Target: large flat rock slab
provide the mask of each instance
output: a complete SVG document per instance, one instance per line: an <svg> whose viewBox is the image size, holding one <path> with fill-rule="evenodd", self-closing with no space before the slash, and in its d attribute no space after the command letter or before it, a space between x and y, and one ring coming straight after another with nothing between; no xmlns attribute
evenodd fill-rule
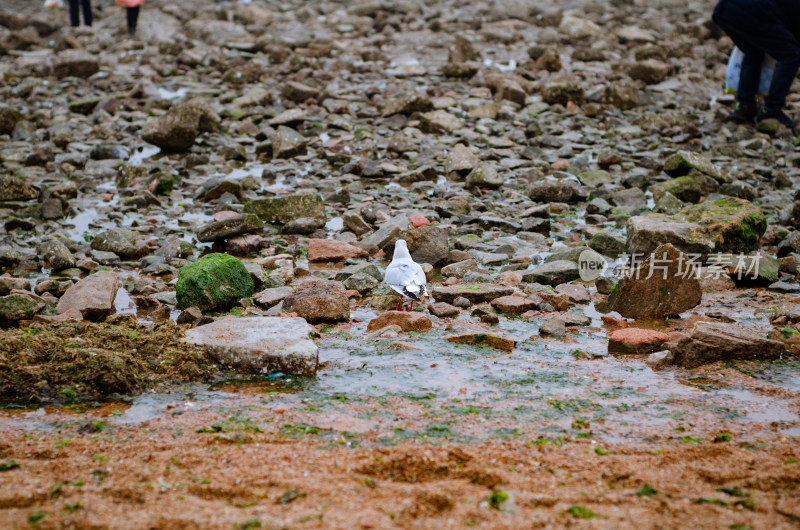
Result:
<svg viewBox="0 0 800 530"><path fill-rule="evenodd" d="M687 368L693 368L722 360L768 360L780 358L785 349L782 342L765 338L755 333L734 324L705 322L699 322L690 333L682 338L675 347L671 350L674 356L675 363Z"/></svg>
<svg viewBox="0 0 800 530"><path fill-rule="evenodd" d="M248 317L244 318L230 317L188 330L184 340L192 344L203 346L223 364L249 373L261 373L282 372L287 374L308 375L312 376L316 374L318 363L318 346L313 342L314 330L303 318L265 317Z"/></svg>

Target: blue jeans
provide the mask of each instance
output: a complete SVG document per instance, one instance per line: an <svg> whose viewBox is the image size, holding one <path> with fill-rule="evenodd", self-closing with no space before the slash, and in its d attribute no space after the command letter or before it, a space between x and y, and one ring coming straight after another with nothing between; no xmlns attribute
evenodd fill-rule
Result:
<svg viewBox="0 0 800 530"><path fill-rule="evenodd" d="M737 96L739 103L744 106L754 105L760 77L761 65L766 53L777 61L772 81L767 95L764 100L764 106L767 113L778 113L785 106L786 98L800 66L800 43L797 38L783 23L768 1L760 0L720 0L713 13L713 21L722 28L744 54Z"/></svg>

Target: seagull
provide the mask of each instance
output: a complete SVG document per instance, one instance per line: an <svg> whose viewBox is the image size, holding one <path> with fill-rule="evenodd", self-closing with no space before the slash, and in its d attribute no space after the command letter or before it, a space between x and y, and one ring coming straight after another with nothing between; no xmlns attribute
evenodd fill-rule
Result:
<svg viewBox="0 0 800 530"><path fill-rule="evenodd" d="M406 298L411 299L411 307L407 310L412 312L414 300L420 302L422 297L428 297L428 292L426 286L426 276L421 266L412 259L409 253L406 241L400 238L396 243L392 262L386 268L384 280L392 289ZM402 312L403 299L401 299L396 310Z"/></svg>

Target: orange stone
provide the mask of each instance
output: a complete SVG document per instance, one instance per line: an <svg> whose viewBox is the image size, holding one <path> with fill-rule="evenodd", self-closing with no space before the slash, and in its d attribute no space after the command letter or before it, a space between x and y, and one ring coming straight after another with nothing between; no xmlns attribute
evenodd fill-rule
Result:
<svg viewBox="0 0 800 530"><path fill-rule="evenodd" d="M388 311L383 313L368 323L367 330L372 331L378 330L390 325L398 325L402 331L414 331L421 332L432 328L432 323L431 319L421 313L416 312L394 311Z"/></svg>
<svg viewBox="0 0 800 530"><path fill-rule="evenodd" d="M609 353L635 354L649 354L660 350L662 345L669 340L669 336L665 333L649 329L635 328L625 328L614 331L609 338L608 349Z"/></svg>
<svg viewBox="0 0 800 530"><path fill-rule="evenodd" d="M430 221L426 217L417 215L412 215L408 217L411 222L414 228L418 228L418 227L430 224Z"/></svg>
<svg viewBox="0 0 800 530"><path fill-rule="evenodd" d="M344 242L332 240L320 239L313 239L309 241L308 254L308 258L309 262L342 261L353 258L364 258L368 257L368 253L362 249Z"/></svg>

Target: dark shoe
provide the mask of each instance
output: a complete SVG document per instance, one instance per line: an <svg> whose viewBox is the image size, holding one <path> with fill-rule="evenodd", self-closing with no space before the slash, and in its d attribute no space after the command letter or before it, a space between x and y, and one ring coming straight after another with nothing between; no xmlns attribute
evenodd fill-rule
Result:
<svg viewBox="0 0 800 530"><path fill-rule="evenodd" d="M738 123L753 124L753 123L758 111L756 104L748 105L737 102L734 110L732 114L732 119Z"/></svg>
<svg viewBox="0 0 800 530"><path fill-rule="evenodd" d="M755 118L757 124L758 123L767 119L774 119L791 130L797 129L798 123L790 118L781 110L775 111L769 111L763 107L759 111Z"/></svg>

